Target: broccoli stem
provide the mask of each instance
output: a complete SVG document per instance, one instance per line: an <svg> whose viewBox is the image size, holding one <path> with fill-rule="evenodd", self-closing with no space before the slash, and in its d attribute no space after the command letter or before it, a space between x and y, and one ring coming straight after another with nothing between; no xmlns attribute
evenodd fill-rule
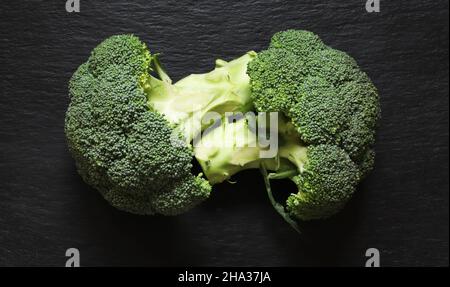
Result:
<svg viewBox="0 0 450 287"><path fill-rule="evenodd" d="M273 158L262 158L260 155L261 148L256 141L256 136L253 129L249 125L247 119L242 119L236 122L230 123L225 122L204 136L194 150L195 157L200 164L208 180L212 184L219 183L229 179L233 175L242 170L259 168L262 173L268 197L275 210L280 214L285 221L299 233L301 232L297 224L289 215L285 210L284 206L276 201L273 196L270 184L270 179L276 179L291 178L299 174L299 169L293 165L298 165L302 166L306 161L306 148L300 145L295 144L291 135L283 134L283 137L287 137L292 140L285 146L281 146L279 155ZM275 172L268 174L268 170Z"/></svg>
<svg viewBox="0 0 450 287"><path fill-rule="evenodd" d="M220 126L203 135L200 141L194 147L194 154L197 160L200 164L208 180L213 184L219 183L229 179L233 175L242 170L255 168L259 168L260 165L264 160L268 166L275 168L275 159L264 159L260 157L261 148L258 144L256 134L250 127L246 119L242 119L235 122L230 123L224 120Z"/></svg>
<svg viewBox="0 0 450 287"><path fill-rule="evenodd" d="M291 133L292 131L287 126L283 118L280 118L279 127L279 136L282 140L278 148L278 152L276 156L272 158L265 158L261 156L261 152L267 148L260 145L257 139L256 129L250 126L246 118L235 122L230 123L225 120L222 125L203 135L200 141L194 147L194 154L209 181L213 184L219 183L229 179L233 175L242 170L260 168L263 164L266 169L273 172L268 175L270 179L276 179L291 178L303 171L303 167L307 162L307 148L302 146L297 135Z"/></svg>
<svg viewBox="0 0 450 287"><path fill-rule="evenodd" d="M161 113L185 138L186 142L190 143L200 135L200 141L194 143L194 155L201 166L206 177L211 185L229 180L231 176L244 169L260 169L263 176L268 197L275 210L298 232L300 232L297 224L289 215L282 204L275 201L270 184L270 179L292 179L303 172L303 167L307 162L307 148L301 144L300 137L290 121L280 115L278 126L282 143L276 156L272 158L265 158L260 155L263 150L257 141L256 130L250 126L246 119L227 124L226 113L239 112L243 114L254 109L251 99L250 79L246 72L248 63L256 56L256 52L249 52L244 55L232 61L217 60L215 69L209 73L189 75L174 84L162 67L157 55L153 57L152 67L158 78L149 74L144 76L140 82L146 94L148 107ZM208 124L202 121L209 112L215 112L222 120L223 124L202 135Z"/></svg>
<svg viewBox="0 0 450 287"><path fill-rule="evenodd" d="M246 72L248 63L255 58L256 53L251 51L236 59L229 62L222 60L216 60L216 67L213 71L203 74L192 74L184 78L173 84L161 66L158 56L154 57L152 62L154 70L159 77L159 79L151 75L145 75L141 80L141 85L146 93L149 108L157 111L164 115L167 120L179 129L184 136L187 142L191 142L199 133L206 128L208 123L201 123L201 120L210 112L215 112L222 116L227 112L245 112L250 111L253 107L250 95L250 80Z"/></svg>
<svg viewBox="0 0 450 287"><path fill-rule="evenodd" d="M162 81L167 83L171 85L172 81L162 67L159 57L159 54L155 54L154 56L153 54L153 63L155 71L161 80Z"/></svg>

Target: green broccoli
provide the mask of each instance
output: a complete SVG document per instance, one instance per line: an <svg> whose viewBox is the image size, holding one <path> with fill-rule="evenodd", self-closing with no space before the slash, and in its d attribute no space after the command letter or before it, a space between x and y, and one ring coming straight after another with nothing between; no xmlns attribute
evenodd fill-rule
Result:
<svg viewBox="0 0 450 287"><path fill-rule="evenodd" d="M373 167L374 161L373 145L375 140L375 130L380 111L377 91L366 74L359 69L355 61L345 53L329 48L314 34L308 31L288 30L274 35L268 49L258 53L257 57L249 63L247 72L250 78L251 96L258 112L280 112L279 129L280 144L278 153L275 159L261 159L254 146L250 148L248 153L244 147L223 149L220 153L201 146L195 150L196 156L202 166L207 178L225 180L242 169L254 167L262 167L266 180L267 189L270 190L270 179L290 179L297 185L298 191L290 195L285 205L288 215L303 220L325 218L339 212L354 192L357 185ZM223 160L235 158L234 154L245 154L245 163ZM203 138L205 142L219 133L225 133L224 129L219 129ZM285 210L275 207L286 218Z"/></svg>
<svg viewBox="0 0 450 287"><path fill-rule="evenodd" d="M157 56L151 54L146 46L137 37L130 35L117 35L107 39L94 49L87 62L81 65L70 80L69 93L71 102L66 114L65 131L69 149L75 160L79 173L86 182L98 190L109 203L119 209L140 214L151 214L158 213L166 215L178 214L186 211L207 198L211 190L210 184L200 174L191 174L193 153L189 142L200 130L191 130L187 133L189 119L194 112L222 111L244 110L251 109L249 80L246 74L247 63L256 55L251 52L229 63L218 61L218 67L210 73L190 76L172 85L170 79L162 69Z"/></svg>
<svg viewBox="0 0 450 287"><path fill-rule="evenodd" d="M280 157L287 157L297 168L297 173L287 176L298 186L298 193L290 195L286 203L288 212L295 217L305 220L329 217L340 210L353 193L358 183L373 167L374 153L372 149L375 139L375 130L380 111L377 91L367 75L359 69L354 59L345 53L326 46L315 34L306 31L288 30L274 35L269 48L265 51L258 54L257 58L249 64L248 71L251 81L253 100L258 111L279 111L290 120L290 124L298 133L299 139L290 139L291 135L283 134L289 144L280 148ZM281 63L283 74L279 73ZM267 93L273 97L267 99ZM277 178L276 171L272 178Z"/></svg>
<svg viewBox="0 0 450 287"><path fill-rule="evenodd" d="M192 74L174 84L163 69L157 54L151 54L146 46L136 36L124 35L110 37L94 49L88 61L80 66L70 81L69 90L71 101L66 117L65 131L69 147L81 175L86 182L99 190L112 205L120 209L141 214L157 213L171 215L184 212L207 198L213 185L229 179L240 170L254 168L262 171L270 199L277 211L295 228L295 219L306 220L329 217L339 211L349 199L364 176L373 168L375 131L380 112L377 91L368 77L346 53L329 48L312 31L288 30L274 34L268 49L258 53L252 51L230 62L217 59L215 70L205 74ZM226 112L252 112L277 112L279 149L274 157L262 158L260 152L267 148L258 145L256 127L246 118L229 123ZM270 180L289 179L297 185L297 190L292 192L285 203L278 203L273 199ZM197 122L210 112L215 112L223 118L222 125L211 130L210 123ZM194 156L204 172L196 174L191 171ZM222 141L232 141L225 148Z"/></svg>

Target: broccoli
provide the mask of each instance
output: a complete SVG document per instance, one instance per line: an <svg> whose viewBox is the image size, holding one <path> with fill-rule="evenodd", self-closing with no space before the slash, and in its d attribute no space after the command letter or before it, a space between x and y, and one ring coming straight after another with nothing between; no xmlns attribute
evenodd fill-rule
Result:
<svg viewBox="0 0 450 287"><path fill-rule="evenodd" d="M82 178L101 193L114 207L134 213L173 215L183 213L209 197L213 185L227 180L243 169L261 169L269 197L276 210L292 225L297 228L294 219L305 220L326 218L338 212L352 196L358 184L373 168L375 131L380 113L378 93L368 76L360 70L354 59L345 53L328 47L315 33L299 30L288 30L274 34L267 49L258 53L251 51L232 61L217 60L215 69L205 74L193 74L173 83L162 67L158 54L151 54L146 46L137 37L130 35L111 36L95 48L87 62L81 65L70 80L69 91L71 101L66 116L65 130L68 144ZM253 112L277 112L279 149L275 157L262 158L259 153L266 148L257 145L255 126L246 118L230 122L226 117L227 112ZM297 185L297 191L291 191L286 203L275 202L272 195L271 180L289 179ZM212 129L208 123L197 122L210 112L215 112L223 118L222 124ZM201 165L202 172L193 172L193 159ZM225 141L232 141L226 146L220 145ZM201 137L197 145L192 142Z"/></svg>
<svg viewBox="0 0 450 287"><path fill-rule="evenodd" d="M191 174L193 154L189 141L202 129L190 129L188 124L193 112L204 113L211 111L220 111L246 110L251 108L249 80L246 74L247 63L256 55L251 52L231 62L218 61L216 69L209 73L189 76L175 84L171 84L171 80L163 70L156 54L152 55L146 46L137 37L130 35L119 35L108 38L95 48L87 61L79 67L70 80L69 87L70 103L65 118L65 132L69 149L76 163L77 169L84 181L98 190L109 203L118 209L139 214L155 214L173 215L185 212L207 198L211 191L211 185L199 174Z"/></svg>
<svg viewBox="0 0 450 287"><path fill-rule="evenodd" d="M276 208L285 218L292 217L303 220L326 218L340 211L354 192L358 183L372 170L374 162L374 153L372 146L375 140L375 130L380 111L377 91L366 74L360 70L355 61L347 54L328 47L312 32L296 30L289 30L274 34L268 49L259 53L253 61L249 62L247 72L250 78L251 96L257 112L278 112L280 115L278 128L280 141L279 151L275 159L261 159L253 146L247 149L240 147L232 147L224 149L220 152L208 147L201 146L195 150L196 156L202 166L207 178L225 180L242 169L254 167L262 167L267 188L270 193L270 179L291 179L296 185L298 190L290 195L282 209L271 199ZM228 138L225 129L218 129L203 139L206 143L212 136ZM245 156L245 162L230 160L236 158L235 154Z"/></svg>
<svg viewBox="0 0 450 287"><path fill-rule="evenodd" d="M374 167L374 153L372 147L375 140L375 130L380 113L378 93L366 73L360 70L354 59L345 53L328 47L313 32L294 30L290 30L274 34L268 49L258 54L258 58L249 63L248 72L251 82L253 100L258 111L280 111L289 121L288 128L281 132L286 144L280 147L279 156L287 159L296 166L296 173L292 173L287 176L298 186L298 192L290 195L286 204L288 212L299 219L305 220L329 217L339 211L352 195L359 181ZM275 171L271 178L284 178ZM292 128L298 133L292 133Z"/></svg>

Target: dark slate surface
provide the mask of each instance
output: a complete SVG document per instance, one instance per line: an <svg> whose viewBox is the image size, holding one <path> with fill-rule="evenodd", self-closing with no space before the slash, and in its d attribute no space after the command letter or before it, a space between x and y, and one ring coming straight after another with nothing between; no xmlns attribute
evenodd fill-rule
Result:
<svg viewBox="0 0 450 287"><path fill-rule="evenodd" d="M448 1L382 1L380 14L366 14L363 1L229 1L81 1L81 14L66 14L63 1L36 1L1 1L0 18L1 39L0 156L0 265L16 266L29 265L64 265L66 248L80 248L82 265L208 265L247 266L364 265L366 248L375 247L381 251L381 265L448 265L449 216L448 185L449 154L448 87ZM135 216L114 210L95 192L82 182L66 149L63 131L64 112L68 104L67 81L77 66L87 58L90 50L104 38L116 33L132 32L140 36L154 51L163 51L163 59L174 78L211 69L215 58L231 59L251 49L258 50L265 48L272 33L287 28L308 29L320 34L329 45L349 52L368 73L380 91L383 114L378 136L376 168L344 211L330 220L305 224L303 237L299 237L272 211L257 173L247 172L237 178L250 177L253 182L247 186L241 182L220 186L208 202L183 216L168 218Z"/></svg>

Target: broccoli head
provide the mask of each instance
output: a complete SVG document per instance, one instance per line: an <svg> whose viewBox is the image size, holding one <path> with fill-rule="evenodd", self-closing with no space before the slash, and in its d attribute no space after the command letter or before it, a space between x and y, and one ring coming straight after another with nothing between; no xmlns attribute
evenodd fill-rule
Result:
<svg viewBox="0 0 450 287"><path fill-rule="evenodd" d="M278 111L289 123L280 129L280 135L286 142L280 148L279 157L288 159L296 168L290 172L274 172L269 178L281 178L288 177L297 185L298 191L289 197L286 204L287 210L291 215L304 220L329 217L341 209L353 193L359 181L374 167L374 153L372 147L375 140L375 130L380 111L379 107L378 92L366 74L360 70L355 60L345 53L326 46L318 36L309 31L289 30L274 34L268 49L259 53L257 58L249 63L248 72L250 79L253 99L257 110L261 112Z"/></svg>
<svg viewBox="0 0 450 287"><path fill-rule="evenodd" d="M99 191L110 204L119 209L140 214L152 214L157 213L169 215L182 213L207 198L211 190L210 183L200 175L191 173L193 152L189 142L202 128L189 129L190 134L185 135L189 120L194 111L205 113L210 110L217 111L239 109L244 110L249 108L249 86L241 83L249 80L245 74L247 63L253 57L252 52L231 63L220 61L220 67L210 73L190 76L174 85L161 66L157 55L152 55L144 43L133 35L119 35L108 38L95 48L87 61L79 67L70 80L69 86L70 104L66 114L65 131L69 149L75 160L78 171L84 180Z"/></svg>
<svg viewBox="0 0 450 287"><path fill-rule="evenodd" d="M280 140L279 151L275 158L269 159L260 158L254 147L248 149L242 148L224 148L219 153L207 147L196 148L195 153L207 177L224 180L240 170L255 167L262 167L266 180L267 189L270 190L270 180L281 179L289 179L296 184L297 190L291 194L281 209L278 203L272 202L284 218L291 217L306 220L328 217L338 212L351 197L362 178L370 172L374 163L374 153L372 146L375 140L375 129L380 114L378 92L366 74L360 70L354 59L345 53L326 46L319 37L311 32L298 30L288 30L274 34L268 49L258 53L255 59L249 62L247 72L250 78L251 96L257 112L279 112L278 132ZM228 161L240 154L245 154L245 164ZM214 134L205 136L206 143ZM216 133L226 133L219 129Z"/></svg>

